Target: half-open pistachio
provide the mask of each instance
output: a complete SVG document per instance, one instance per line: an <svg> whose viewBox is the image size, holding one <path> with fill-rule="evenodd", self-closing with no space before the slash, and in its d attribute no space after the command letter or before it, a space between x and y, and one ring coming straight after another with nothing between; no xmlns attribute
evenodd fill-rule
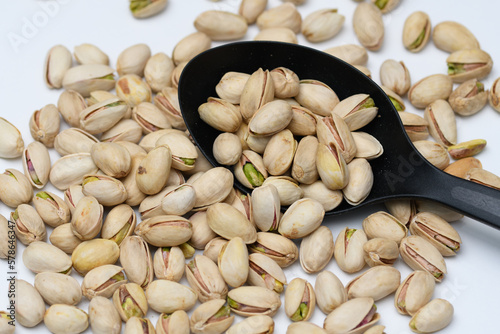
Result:
<svg viewBox="0 0 500 334"><path fill-rule="evenodd" d="M278 294L266 288L255 286L245 286L236 288L229 291L227 299L228 304L233 312L239 315L248 317L254 315L264 315L275 316L281 305L281 301Z"/></svg>
<svg viewBox="0 0 500 334"><path fill-rule="evenodd" d="M312 284L301 278L295 278L289 283L285 293L285 314L293 321L306 321L310 319L314 311L316 303L316 299Z"/></svg>
<svg viewBox="0 0 500 334"><path fill-rule="evenodd" d="M404 261L414 270L424 270L431 274L437 282L441 282L447 272L446 265L442 256L436 248L430 243L421 237L416 235L412 235L403 239L400 245L400 253Z"/></svg>

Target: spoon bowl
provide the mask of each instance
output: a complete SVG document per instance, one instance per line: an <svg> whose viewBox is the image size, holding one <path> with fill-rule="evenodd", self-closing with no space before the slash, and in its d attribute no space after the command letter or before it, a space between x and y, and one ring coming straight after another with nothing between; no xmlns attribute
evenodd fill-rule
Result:
<svg viewBox="0 0 500 334"><path fill-rule="evenodd" d="M307 47L288 43L261 41L231 43L210 49L192 59L183 70L179 84L179 103L187 128L200 150L212 165L229 168L232 172L232 167L221 165L215 160L212 149L213 143L220 132L201 120L197 108L207 101L208 97L217 97L215 87L226 72L233 71L251 74L259 68L271 70L280 66L289 68L297 74L300 79L314 79L323 82L332 88L341 100L355 94L364 93L370 95L378 108L378 115L373 121L361 129L377 138L384 148L384 154L370 162L374 175L373 187L368 197L360 204L353 206L344 201L337 207L325 215L334 215L349 212L363 206L393 199L409 198L432 200L500 229L500 191L458 178L441 171L429 163L415 148L408 137L395 108L390 100L383 91L375 82L347 63L324 52ZM245 193L251 193L252 189L246 188L236 178L233 185Z"/></svg>

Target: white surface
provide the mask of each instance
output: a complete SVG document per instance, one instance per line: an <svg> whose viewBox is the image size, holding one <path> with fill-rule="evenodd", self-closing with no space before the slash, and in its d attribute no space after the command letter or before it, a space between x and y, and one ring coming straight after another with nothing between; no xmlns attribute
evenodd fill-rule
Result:
<svg viewBox="0 0 500 334"><path fill-rule="evenodd" d="M170 55L176 43L186 35L195 31L192 23L198 14L207 9L219 9L237 12L240 0L213 2L206 0L171 0L165 12L149 19L137 20L130 15L126 0L89 0L83 1L69 0L47 1L10 1L0 12L1 31L0 46L0 61L1 65L0 88L3 105L0 109L0 116L6 118L19 128L27 145L33 140L29 132L28 121L33 111L49 103L56 103L61 90L48 90L42 79L42 69L46 53L53 45L62 44L70 49L82 43L93 43L109 55L113 67L119 53L128 46L138 43L147 43L154 53L164 52ZM455 314L451 325L440 333L493 333L498 331L498 302L500 295L497 280L500 273L500 231L467 218L453 224L463 238L463 247L455 258L446 258L448 274L444 281L436 286L434 298L445 298L454 304ZM486 0L464 1L442 0L402 1L398 8L384 16L386 35L382 49L377 52L370 52L368 65L377 83L380 64L386 59L404 60L414 82L428 75L446 72L446 53L436 49L431 41L421 53L413 54L405 50L401 42L402 26L409 14L417 10L423 10L429 14L433 25L445 20L455 20L464 24L475 34L483 49L490 53L496 63L491 74L483 81L488 90L496 77L500 77L500 46L497 35L499 2ZM457 117L459 142L482 137L488 141L488 147L478 156L484 168L500 175L499 153L500 149L500 136L498 130L500 114L488 106L477 114L467 118ZM350 0L309 0L299 8L303 17L315 10L329 7L338 9L347 18L342 31L332 40L314 45L305 41L304 36L298 35L300 43L321 49L347 43L358 43L352 30L352 16L356 3ZM396 313L392 295L376 303L381 314L381 324L386 326L386 333L396 334L411 333L408 325L410 318ZM365 208L353 214L325 220L325 224L331 228L335 238L344 226L360 228L363 219L383 206ZM6 261L0 260L0 311L7 308ZM16 264L17 276L33 284L35 275L23 267L21 255L25 247L19 243ZM295 277L304 277L314 284L315 275L305 275L298 262L286 271L288 281ZM275 317L276 325L275 333L285 333L289 322L282 308ZM345 285L356 276L343 273L333 259L327 268L335 273ZM12 167L22 171L21 159L0 160L0 171ZM18 326L17 333L49 333L43 323L31 330ZM395 265L404 278L412 271L400 258ZM325 315L317 308L311 321L322 326ZM245 39L252 39L258 31L256 26L251 26ZM0 203L0 214L9 217L11 209ZM88 301L84 298L78 306L87 311ZM268 9L282 3L277 0L269 0ZM423 116L423 111L417 111L407 102L408 110ZM151 311L147 314L156 325L157 314ZM41 8L42 4L51 4L49 15ZM31 30L26 28L30 23L39 25ZM59 155L51 150L53 163ZM12 42L13 38L23 39L18 45ZM81 277L73 271L72 276L81 281ZM61 193L48 185L47 190Z"/></svg>

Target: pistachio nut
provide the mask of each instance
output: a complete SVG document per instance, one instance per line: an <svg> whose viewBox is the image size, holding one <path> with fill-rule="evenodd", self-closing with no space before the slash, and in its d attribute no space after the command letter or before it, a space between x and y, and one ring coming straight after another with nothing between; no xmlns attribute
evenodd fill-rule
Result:
<svg viewBox="0 0 500 334"><path fill-rule="evenodd" d="M177 246L189 240L192 234L191 223L186 219L180 216L172 215L160 215L144 220L136 227L135 232L138 236L142 236L149 244L159 247L164 247Z"/></svg>
<svg viewBox="0 0 500 334"><path fill-rule="evenodd" d="M46 224L54 228L65 223L69 222L71 218L70 210L66 203L58 196L52 193L45 191L43 191L38 193L33 197L33 201L35 208L42 219Z"/></svg>
<svg viewBox="0 0 500 334"><path fill-rule="evenodd" d="M364 201L368 196L372 188L374 176L372 171L371 166L367 160L363 158L356 158L350 162L347 166L349 173L349 181L346 187L345 186L342 190L345 199L349 204L353 205L357 205Z"/></svg>
<svg viewBox="0 0 500 334"><path fill-rule="evenodd" d="M401 275L399 271L393 267L389 266L375 266L350 281L346 286L346 288L348 299L363 297L371 297L375 301L383 298L396 291L400 284Z"/></svg>
<svg viewBox="0 0 500 334"><path fill-rule="evenodd" d="M300 81L300 87L299 94L295 98L301 105L316 114L322 116L330 116L330 114L339 102L339 99L335 92L329 86L322 82L317 80L306 79Z"/></svg>
<svg viewBox="0 0 500 334"><path fill-rule="evenodd" d="M409 15L405 21L403 29L403 44L405 48L412 52L418 52L423 49L428 42L430 37L431 29L431 24L429 16L424 12L420 11L416 11Z"/></svg>
<svg viewBox="0 0 500 334"><path fill-rule="evenodd" d="M406 107L403 99L397 94L388 88L382 85L381 87L385 94L388 96L394 107L397 111L405 111Z"/></svg>
<svg viewBox="0 0 500 334"><path fill-rule="evenodd" d="M164 214L161 208L161 201L164 196L168 190L165 189L155 195L145 197L141 202L138 210L140 214L142 219L145 219Z"/></svg>
<svg viewBox="0 0 500 334"><path fill-rule="evenodd" d="M318 145L318 141L316 137L312 136L306 136L301 139L298 144L293 161L291 174L293 178L302 184L311 184L315 182L319 177L316 166L316 158Z"/></svg>
<svg viewBox="0 0 500 334"><path fill-rule="evenodd" d="M233 186L233 174L225 168L221 167L215 167L204 173L195 181L192 184L196 194L196 201L194 210L202 210L207 208L213 204L224 200L230 192Z"/></svg>
<svg viewBox="0 0 500 334"><path fill-rule="evenodd" d="M245 36L248 26L246 19L243 16L226 11L218 10L207 10L198 15L195 20L194 23L195 28L200 32L205 33L211 40L218 41L232 40L239 39Z"/></svg>
<svg viewBox="0 0 500 334"><path fill-rule="evenodd" d="M356 147L347 122L340 116L332 111L331 116L318 119L317 128L317 135L319 143L327 145L332 144L336 146L346 162L349 163L355 155L356 151Z"/></svg>
<svg viewBox="0 0 500 334"><path fill-rule="evenodd" d="M242 0L238 10L238 14L242 16L246 19L247 24L251 24L255 23L258 17L266 8L267 4L267 0Z"/></svg>
<svg viewBox="0 0 500 334"><path fill-rule="evenodd" d="M401 241L400 248L400 254L404 261L414 270L424 270L431 274L437 282L441 282L447 272L446 265L442 256L438 250L429 242L417 235L411 235L413 236L406 237Z"/></svg>
<svg viewBox="0 0 500 334"><path fill-rule="evenodd" d="M337 9L332 9L329 8L325 9L321 9L311 13L304 18L301 27L301 31L308 41L313 42L320 42L328 40L332 38L339 33L344 23L345 19L344 15L339 14Z"/></svg>
<svg viewBox="0 0 500 334"><path fill-rule="evenodd" d="M263 162L263 158L257 153L253 151L244 149L237 163L234 168L234 174L238 181L239 181L245 186L249 188L253 189L262 185L268 176L267 171Z"/></svg>
<svg viewBox="0 0 500 334"><path fill-rule="evenodd" d="M99 64L88 64L86 65L81 65L73 67L67 70L62 81L62 85L65 90L72 90L77 92L84 97L88 97L92 91L101 90L109 91L115 87L115 79L113 74L114 70L107 65Z"/></svg>
<svg viewBox="0 0 500 334"><path fill-rule="evenodd" d="M427 139L429 135L429 122L425 119L417 114L406 112L398 112L400 119L403 124L406 133L412 142L423 140Z"/></svg>
<svg viewBox="0 0 500 334"><path fill-rule="evenodd" d="M484 185L496 189L500 189L500 177L493 173L489 171L485 170L481 168L471 168L466 174L465 179Z"/></svg>
<svg viewBox="0 0 500 334"><path fill-rule="evenodd" d="M226 165L233 165L237 163L242 153L242 146L238 136L232 133L224 132L217 136L213 144L213 151L214 157L219 164Z"/></svg>
<svg viewBox="0 0 500 334"><path fill-rule="evenodd" d="M402 61L398 61L389 59L382 63L380 70L380 77L382 85L390 89L402 97L409 89L411 85L411 80L409 72L405 65Z"/></svg>
<svg viewBox="0 0 500 334"><path fill-rule="evenodd" d="M116 93L120 99L124 101L132 108L137 106L143 102L152 102L152 94L151 89L147 83L143 81L138 75L132 74L127 74L118 79L116 83Z"/></svg>
<svg viewBox="0 0 500 334"><path fill-rule="evenodd" d="M144 0L131 0L129 7L132 13L135 18L140 18L140 19L149 17L157 14L164 10L167 5L168 0L158 0L154 1ZM148 319L140 319L143 321ZM149 325L145 327L147 327L151 324L149 322Z"/></svg>
<svg viewBox="0 0 500 334"><path fill-rule="evenodd" d="M145 333L143 334L155 333L155 330L153 325L149 319L147 318L143 318L135 316L132 317L126 321L125 329L124 333L126 334Z"/></svg>
<svg viewBox="0 0 500 334"><path fill-rule="evenodd" d="M57 107L63 118L71 127L79 127L79 117L81 112L87 107L87 103L81 94L77 92L72 90L63 91L59 97Z"/></svg>
<svg viewBox="0 0 500 334"><path fill-rule="evenodd" d="M249 245L249 249L250 253L260 253L265 255L274 260L280 267L284 268L289 266L299 258L299 253L298 248L293 241L281 235L267 232L257 232L257 240L253 244Z"/></svg>
<svg viewBox="0 0 500 334"><path fill-rule="evenodd" d="M365 233L362 229L351 229L346 226L339 234L335 242L334 253L335 259L341 270L348 273L353 273L361 270L365 266L363 246L367 241L367 237Z"/></svg>
<svg viewBox="0 0 500 334"><path fill-rule="evenodd" d="M448 74L454 82L462 83L471 79L481 79L487 76L491 71L493 64L491 56L483 50L477 49L467 49L465 50L459 50L454 52L447 58Z"/></svg>
<svg viewBox="0 0 500 334"><path fill-rule="evenodd" d="M71 224L66 223L56 227L52 232L49 237L51 244L55 246L67 254L71 255L75 248L82 242L79 238L75 236L71 228Z"/></svg>
<svg viewBox="0 0 500 334"><path fill-rule="evenodd" d="M349 172L345 160L337 146L332 143L327 144L319 143L317 152L316 161L319 177L326 186L328 188L332 190L339 190L345 187L349 180Z"/></svg>
<svg viewBox="0 0 500 334"><path fill-rule="evenodd" d="M299 105L292 105L292 119L287 127L294 135L301 136L315 135L316 131L317 119L314 113L307 109Z"/></svg>
<svg viewBox="0 0 500 334"><path fill-rule="evenodd" d="M446 168L443 170L446 172L453 175L461 178L465 178L468 171L473 168L482 168L482 164L481 163L478 159L471 157L464 157L466 158L461 158L458 160L452 163ZM457 152L459 152L463 149L459 149L461 150Z"/></svg>
<svg viewBox="0 0 500 334"><path fill-rule="evenodd" d="M373 238L366 242L363 247L364 253L364 257L365 261L370 267L381 266L392 266L399 256L399 251L398 244L393 240L385 238Z"/></svg>
<svg viewBox="0 0 500 334"><path fill-rule="evenodd" d="M464 215L449 208L439 203L431 201L419 200L415 200L418 213L424 211L431 212L436 214L447 221L450 222L456 221L464 217Z"/></svg>
<svg viewBox="0 0 500 334"><path fill-rule="evenodd" d="M146 150L137 144L127 141L116 141L116 143L122 146L127 149L127 150L131 156L132 159L141 156L142 159L142 155L147 153Z"/></svg>
<svg viewBox="0 0 500 334"><path fill-rule="evenodd" d="M197 307L192 314L190 321L190 327L192 332L196 334L207 333L222 333L230 327L234 320L234 316L230 316L230 306L225 305L226 301L225 299L215 299L206 302Z"/></svg>
<svg viewBox="0 0 500 334"><path fill-rule="evenodd" d="M415 201L411 200L407 200L403 199L404 200L393 200L385 201L384 203L386 207L390 214L397 218L400 222L408 226L410 222L413 217L417 212L416 205Z"/></svg>
<svg viewBox="0 0 500 334"><path fill-rule="evenodd" d="M382 18L382 14L378 7L372 3L359 3L356 8L353 15L353 28L360 44L370 51L376 51L380 49L382 45L384 37L384 24Z"/></svg>
<svg viewBox="0 0 500 334"><path fill-rule="evenodd" d="M371 0L381 11L383 14L387 13L391 11L396 7L397 7L400 1L401 0Z"/></svg>
<svg viewBox="0 0 500 334"><path fill-rule="evenodd" d="M25 174L29 179L33 186L39 189L41 189L48 181L50 169L50 158L49 153L46 147L42 144L38 142L31 142L25 149L23 153L22 158L23 166Z"/></svg>
<svg viewBox="0 0 500 334"><path fill-rule="evenodd" d="M401 314L405 314L414 315L417 311L431 300L435 286L435 282L432 276L424 271L418 270L409 274L405 280L400 285L395 293L394 302L397 311Z"/></svg>
<svg viewBox="0 0 500 334"><path fill-rule="evenodd" d="M302 240L300 247L300 262L302 267L306 273L315 273L320 271L327 266L333 256L334 246L333 236L329 228L321 226Z"/></svg>
<svg viewBox="0 0 500 334"><path fill-rule="evenodd" d="M295 322L288 325L286 333L289 334L299 334L303 333L318 334L326 334L326 332L324 329L313 323L307 322L301 321L303 322Z"/></svg>
<svg viewBox="0 0 500 334"><path fill-rule="evenodd" d="M261 155L263 154L267 145L272 137L272 135L261 136L248 133L246 139L246 143L249 149ZM248 131L248 126L247 129Z"/></svg>
<svg viewBox="0 0 500 334"><path fill-rule="evenodd" d="M257 17L256 23L259 29L262 30L267 28L278 27L283 27L291 29L296 34L300 32L301 27L302 23L302 19L301 15L293 3L286 3L282 4L264 11L264 12Z"/></svg>
<svg viewBox="0 0 500 334"><path fill-rule="evenodd" d="M285 129L273 135L267 145L263 155L263 162L270 175L282 175L291 167L297 146L297 142L290 130Z"/></svg>
<svg viewBox="0 0 500 334"><path fill-rule="evenodd" d="M118 144L109 142L104 142L102 143L96 143L92 145L90 152L92 158L97 167L108 176L116 178L120 178L125 176L129 173L131 166L131 157L128 151L122 146Z"/></svg>
<svg viewBox="0 0 500 334"><path fill-rule="evenodd" d="M22 279L15 279L16 291L15 301L16 313L16 321L24 327L32 328L39 324L44 318L45 308L45 304L39 293L34 286Z"/></svg>
<svg viewBox="0 0 500 334"><path fill-rule="evenodd" d="M224 203L216 203L208 207L207 212L207 220L208 224L213 231L224 238L230 239L236 237L241 237L244 243L249 244L255 242L257 237L257 233L254 225L249 221L247 217L231 205Z"/></svg>
<svg viewBox="0 0 500 334"><path fill-rule="evenodd" d="M194 291L196 291L198 299L203 303L209 300L216 299L226 299L228 288L216 264L207 257L203 255L196 255L194 259L187 263L185 268L186 276L189 284Z"/></svg>
<svg viewBox="0 0 500 334"><path fill-rule="evenodd" d="M66 274L70 274L72 265L69 256L63 252L63 251L52 245L42 241L34 241L25 249L22 256L24 265L29 269L35 273L48 272L54 272Z"/></svg>
<svg viewBox="0 0 500 334"><path fill-rule="evenodd" d="M78 63L82 65L89 64L98 64L109 65L109 57L95 45L87 43L83 43L74 47L74 51L73 53L75 58Z"/></svg>
<svg viewBox="0 0 500 334"><path fill-rule="evenodd" d="M223 100L235 105L240 103L241 94L242 94L244 87L247 82L250 75L245 73L239 72L226 72L222 77L216 86L215 90L216 90L218 96Z"/></svg>
<svg viewBox="0 0 500 334"><path fill-rule="evenodd" d="M226 333L229 334L254 334L269 333L273 333L275 324L272 318L266 315L258 315L254 316L251 316L245 319L230 327Z"/></svg>
<svg viewBox="0 0 500 334"><path fill-rule="evenodd" d="M121 181L112 177L106 175L92 174L88 174L83 177L82 190L86 196L94 196L103 206L113 206L124 202L127 198L127 192Z"/></svg>
<svg viewBox="0 0 500 334"><path fill-rule="evenodd" d="M0 258L7 259L9 255L14 255L17 248L17 240L14 238L11 239L9 236L10 229L8 220L4 216L0 214L0 242L1 240L0 247Z"/></svg>
<svg viewBox="0 0 500 334"><path fill-rule="evenodd" d="M157 106L149 102L141 102L135 106L132 111L132 117L135 122L142 128L142 132L146 134L160 130L165 129L170 129L171 125L168 118L166 114L160 110Z"/></svg>
<svg viewBox="0 0 500 334"><path fill-rule="evenodd" d="M268 178L264 181L263 185L271 184L275 186L278 191L280 198L280 202L282 206L290 205L303 197L303 191L299 186L297 181L290 177L286 176L273 176Z"/></svg>
<svg viewBox="0 0 500 334"><path fill-rule="evenodd" d="M183 215L190 211L194 207L196 199L196 194L194 189L191 185L187 184L183 184L178 186L170 186L165 189L166 193L161 201L161 207L164 214L173 215Z"/></svg>
<svg viewBox="0 0 500 334"><path fill-rule="evenodd" d="M70 128L62 131L55 137L54 144L55 149L61 156L65 156L70 154L83 153L90 153L92 145L99 142L99 140L89 133L83 130L76 128Z"/></svg>
<svg viewBox="0 0 500 334"><path fill-rule="evenodd" d="M191 60L195 56L204 51L210 49L212 41L208 35L203 32L196 32L186 36L177 43L174 48L172 52L172 59L176 65L177 65L183 62Z"/></svg>
<svg viewBox="0 0 500 334"><path fill-rule="evenodd" d="M468 49L478 49L480 46L476 38L466 27L459 23L454 21L443 21L436 25L433 30L432 39L436 47L444 51L451 53L459 50Z"/></svg>
<svg viewBox="0 0 500 334"><path fill-rule="evenodd" d="M24 142L21 134L19 130L12 124L4 118L0 117L0 140L2 143L0 150L0 158L15 158L21 156L23 152L24 146Z"/></svg>
<svg viewBox="0 0 500 334"><path fill-rule="evenodd" d="M361 334L378 322L380 318L380 314L376 312L377 308L372 298L368 297L361 297L352 299L344 303L332 311L326 318L324 322L324 327L327 333L343 332L351 334Z"/></svg>
<svg viewBox="0 0 500 334"><path fill-rule="evenodd" d="M240 112L244 120L250 120L256 111L266 104L274 99L274 82L269 71L261 68L252 73L246 82L240 97Z"/></svg>
<svg viewBox="0 0 500 334"><path fill-rule="evenodd" d="M150 57L145 66L144 71L144 76L147 83L155 93L161 92L164 88L169 87L171 83L170 79L175 66L173 60L169 56L162 52L160 52Z"/></svg>
<svg viewBox="0 0 500 334"><path fill-rule="evenodd" d="M243 285L247 279L249 271L248 251L246 245L240 237L234 237L222 246L218 258L218 264L219 270L226 283L230 286L235 288Z"/></svg>
<svg viewBox="0 0 500 334"><path fill-rule="evenodd" d="M335 274L327 270L320 272L316 278L314 289L316 294L316 300L317 304L321 311L327 315L342 304L347 301L347 294L345 289L341 281Z"/></svg>
<svg viewBox="0 0 500 334"><path fill-rule="evenodd" d="M168 145L161 145L156 147L147 154L147 156L142 159L137 168L135 174L135 180L138 190L145 194L154 195L158 193L163 189L167 182L172 164L172 152Z"/></svg>
<svg viewBox="0 0 500 334"><path fill-rule="evenodd" d="M71 69L72 63L72 57L70 52L65 46L61 45L56 45L49 50L46 57L44 67L44 79L46 83L49 88L61 88L64 76L67 70Z"/></svg>
<svg viewBox="0 0 500 334"><path fill-rule="evenodd" d="M71 214L73 214L74 210L75 210L76 206L81 198L86 197L83 193L83 187L79 184L73 184L68 187L64 192L64 200L70 209Z"/></svg>
<svg viewBox="0 0 500 334"><path fill-rule="evenodd" d="M36 274L34 281L34 286L48 305L60 304L75 305L79 303L82 297L82 293L79 282L71 276L60 273L46 272Z"/></svg>
<svg viewBox="0 0 500 334"><path fill-rule="evenodd" d="M252 209L254 221L257 227L262 231L277 231L280 217L280 208L281 208L279 195L275 186L271 184L256 188L252 192Z"/></svg>
<svg viewBox="0 0 500 334"><path fill-rule="evenodd" d="M313 199L307 198L296 200L285 212L280 221L278 230L281 235L291 239L295 239L304 237L310 234L318 228L323 220L325 212L321 203Z"/></svg>
<svg viewBox="0 0 500 334"><path fill-rule="evenodd" d="M187 171L192 170L195 166L196 161L199 155L194 144L190 141L188 137L178 131L172 131L160 137L156 142L156 146L164 145L168 145L171 151L172 159L172 167L181 171Z"/></svg>
<svg viewBox="0 0 500 334"><path fill-rule="evenodd" d="M118 260L120 252L117 244L113 241L105 239L96 238L96 239L85 241L78 245L73 252L71 259L73 264L73 268L82 276L86 275L91 270L100 266L108 264L113 264Z"/></svg>
<svg viewBox="0 0 500 334"><path fill-rule="evenodd" d="M373 136L365 132L360 131L356 131L351 133L352 137L353 137L356 148L356 153L355 158L363 158L367 160L371 160L377 158L382 155L384 151L383 147L379 141Z"/></svg>
<svg viewBox="0 0 500 334"><path fill-rule="evenodd" d="M265 28L261 30L255 35L254 40L259 41L275 41L289 43L294 44L298 44L297 36L295 32L289 28L283 27L273 27L269 28Z"/></svg>
<svg viewBox="0 0 500 334"><path fill-rule="evenodd" d="M4 173L0 174L0 200L6 205L10 207L15 208L24 203L29 203L33 195L33 189L31 184L28 178L24 174L19 171L15 169L9 168L11 169L6 169Z"/></svg>
<svg viewBox="0 0 500 334"><path fill-rule="evenodd" d="M262 315L275 316L281 305L281 301L278 294L266 288L255 286L244 286L242 287L236 288L229 291L227 298L228 305L230 306L232 311L238 315L246 317L256 315Z"/></svg>
<svg viewBox="0 0 500 334"><path fill-rule="evenodd" d="M257 110L249 122L248 127L249 134L255 136L268 136L276 134L287 127L293 116L290 104L282 100L275 100L267 103Z"/></svg>
<svg viewBox="0 0 500 334"><path fill-rule="evenodd" d="M181 310L178 310L170 314L165 313L161 313L158 319L156 326L156 334L167 334L171 333L182 334L190 334L190 330L189 317L185 311Z"/></svg>
<svg viewBox="0 0 500 334"><path fill-rule="evenodd" d="M125 204L120 204L109 211L104 222L102 226L101 235L102 239L109 239L115 241L119 246L123 240L134 232L136 224L136 215L133 209L129 205Z"/></svg>
<svg viewBox="0 0 500 334"><path fill-rule="evenodd" d="M20 242L27 246L33 242L38 241L45 241L47 236L46 229L43 221L40 216L35 209L31 206L27 204L20 204L13 213L12 211L9 219L14 223L14 231L16 236Z"/></svg>
<svg viewBox="0 0 500 334"><path fill-rule="evenodd" d="M453 82L450 76L442 74L436 74L425 77L413 84L408 93L408 99L413 106L419 109L424 109L429 104L439 99L447 100L451 93L453 88Z"/></svg>
<svg viewBox="0 0 500 334"><path fill-rule="evenodd" d="M269 257L261 253L252 253L249 257L249 265L248 284L255 286L260 286L274 291L279 294L284 291L284 287L287 283L286 277L283 271L275 261Z"/></svg>
<svg viewBox="0 0 500 334"><path fill-rule="evenodd" d="M122 321L118 312L114 306L112 301L104 297L98 296L93 298L90 302L88 308L89 322L93 333L98 334L121 334Z"/></svg>
<svg viewBox="0 0 500 334"><path fill-rule="evenodd" d="M208 242L205 247L203 253L203 255L207 257L215 263L217 263L220 250L225 243L227 243L227 239L217 236Z"/></svg>
<svg viewBox="0 0 500 334"><path fill-rule="evenodd" d="M450 158L448 154L447 149L442 145L438 143L433 142L426 140L421 140L413 142L415 147L419 152L422 156L439 169L444 170L448 166L450 162Z"/></svg>
<svg viewBox="0 0 500 334"><path fill-rule="evenodd" d="M390 214L383 211L379 211L372 214L363 220L363 229L368 239L377 238L384 238L392 240L399 244L403 238L407 236L408 231L405 225L395 217Z"/></svg>
<svg viewBox="0 0 500 334"><path fill-rule="evenodd" d="M29 122L30 130L32 136L35 140L40 142L48 148L54 147L54 141L56 136L59 132L60 124L60 119L59 112L57 108L54 104L49 104L34 112L31 117Z"/></svg>
<svg viewBox="0 0 500 334"><path fill-rule="evenodd" d="M500 82L499 78L498 77L493 83L488 95L489 104L497 111L500 111L500 94L499 96L500 89L497 87Z"/></svg>
<svg viewBox="0 0 500 334"><path fill-rule="evenodd" d="M117 95L105 90L95 90L90 92L90 96L86 98L86 102L88 106L92 106L93 105L110 99L117 98ZM126 115L130 114L127 110ZM130 116L126 117L127 116L123 116L126 118L130 118Z"/></svg>
<svg viewBox="0 0 500 334"><path fill-rule="evenodd" d="M465 158L470 157L479 153L483 150L487 143L485 139L476 139L456 144L448 147L448 152L452 158L459 160Z"/></svg>
<svg viewBox="0 0 500 334"><path fill-rule="evenodd" d="M146 315L148 310L148 301L145 294L143 289L137 284L133 283L127 283L118 287L113 294L112 301L122 320L125 322L132 317L142 317Z"/></svg>
<svg viewBox="0 0 500 334"><path fill-rule="evenodd" d="M462 116L467 116L472 115L478 112L486 105L488 97L488 91L485 91L484 84L474 78L464 82L457 87L450 95L448 101L455 112L456 113ZM492 89L495 87L493 85Z"/></svg>
<svg viewBox="0 0 500 334"><path fill-rule="evenodd" d="M343 195L341 190L332 190L327 187L322 181L318 180L313 183L309 185L301 184L300 187L302 189L304 198L311 198L316 200L322 204L325 211L329 211L334 209L336 207L341 203L343 199Z"/></svg>
<svg viewBox="0 0 500 334"><path fill-rule="evenodd" d="M431 333L442 329L449 325L453 317L454 309L451 303L443 299L434 299L417 311L413 316L409 324L411 331L418 333Z"/></svg>
<svg viewBox="0 0 500 334"><path fill-rule="evenodd" d="M184 255L182 251L179 247L159 247L155 253L153 265L154 269L155 276L159 279L165 279L173 281L179 282L182 277L184 273ZM134 260L132 255L130 260Z"/></svg>
<svg viewBox="0 0 500 334"><path fill-rule="evenodd" d="M378 110L373 99L367 94L355 94L339 102L332 111L332 116L337 115L344 120L350 131L354 131L363 127L372 121L376 117ZM337 124L339 122L335 120Z"/></svg>
<svg viewBox="0 0 500 334"><path fill-rule="evenodd" d="M203 250L208 243L218 236L211 229L208 224L206 211L199 211L192 215L189 219L192 225L192 235L189 241L190 245L197 249Z"/></svg>
<svg viewBox="0 0 500 334"><path fill-rule="evenodd" d="M274 96L281 99L295 97L299 92L299 78L296 73L289 69L284 67L277 67L270 72L273 81L274 87Z"/></svg>
<svg viewBox="0 0 500 334"><path fill-rule="evenodd" d="M203 154L198 147L198 146L195 145L195 150L197 155L196 162L197 162L191 170L185 171L186 176L189 176L199 172L206 172L210 170L215 167L211 164L211 163Z"/></svg>
<svg viewBox="0 0 500 334"><path fill-rule="evenodd" d="M172 72L171 79L171 85L177 90L180 78L180 77L184 68L187 64L188 62L186 61L184 62L182 62L176 66Z"/></svg>
<svg viewBox="0 0 500 334"><path fill-rule="evenodd" d="M190 310L195 304L197 299L197 295L196 291L179 283L167 280L156 280L151 283L146 290L146 295L148 303L152 309L158 312L171 313L180 310Z"/></svg>
<svg viewBox="0 0 500 334"><path fill-rule="evenodd" d="M368 58L368 54L366 49L362 46L354 44L345 44L326 49L323 51L342 60L352 65L366 65Z"/></svg>
<svg viewBox="0 0 500 334"><path fill-rule="evenodd" d="M211 97L210 96L205 104L199 105L198 112L202 120L217 130L225 132L235 132L239 127L242 121L241 114L237 107L231 103L222 99Z"/></svg>
<svg viewBox="0 0 500 334"><path fill-rule="evenodd" d="M141 77L143 76L145 67L147 62L151 56L151 51L149 47L145 44L137 44L129 47L122 51L118 57L116 65L119 76L122 77L128 74L134 74Z"/></svg>
<svg viewBox="0 0 500 334"><path fill-rule="evenodd" d="M89 271L84 277L81 288L84 296L90 300L91 300L97 297L101 297L110 298L117 289L122 285L128 283L123 268L119 266L109 264L97 267Z"/></svg>
<svg viewBox="0 0 500 334"><path fill-rule="evenodd" d="M120 121L124 116L128 109L127 103L116 97L92 105L83 110L80 115L80 127L87 132L91 134L95 134L104 132L110 129Z"/></svg>
<svg viewBox="0 0 500 334"><path fill-rule="evenodd" d="M138 143L142 137L143 128L137 123L133 120L129 119L122 119L114 126L110 129L106 131L101 135L101 139L103 142L107 142L126 141L134 143Z"/></svg>
<svg viewBox="0 0 500 334"><path fill-rule="evenodd" d="M293 321L305 321L309 320L313 313L316 305L316 297L312 285L302 278L295 278L289 283L285 292L285 314Z"/></svg>

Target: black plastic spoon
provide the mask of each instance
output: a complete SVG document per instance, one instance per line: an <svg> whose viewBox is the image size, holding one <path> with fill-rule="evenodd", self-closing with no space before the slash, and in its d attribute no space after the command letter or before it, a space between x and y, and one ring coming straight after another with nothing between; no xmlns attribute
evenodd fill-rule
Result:
<svg viewBox="0 0 500 334"><path fill-rule="evenodd" d="M281 66L290 68L302 79L314 79L324 82L332 88L341 100L353 94L364 93L371 95L378 107L378 116L368 125L361 129L377 138L383 146L385 152L378 158L370 161L374 175L374 182L372 190L366 200L357 206L352 206L345 202L325 214L330 215L345 213L365 205L401 198L428 199L445 205L470 217L500 229L500 191L452 176L436 168L420 155L409 139L392 103L378 85L359 71L343 61L320 51L307 47L287 43L254 41L233 43L213 48L197 56L188 63L182 73L179 84L179 100L182 113L189 132L209 162L215 166L223 166L216 162L212 150L212 145L219 132L201 120L197 110L211 96L216 97L215 87L223 75L229 71L237 71L251 74L260 67L269 70ZM251 193L251 189L247 188L235 179L234 186L246 193Z"/></svg>

